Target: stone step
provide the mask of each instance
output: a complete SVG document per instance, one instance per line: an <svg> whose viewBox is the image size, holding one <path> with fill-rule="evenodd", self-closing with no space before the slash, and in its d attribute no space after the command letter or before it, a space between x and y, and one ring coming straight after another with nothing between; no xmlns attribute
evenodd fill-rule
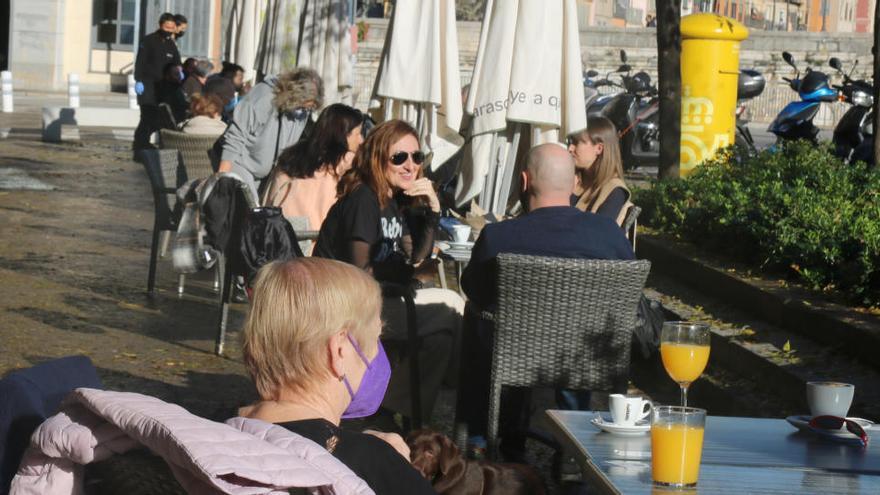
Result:
<svg viewBox="0 0 880 495"><path fill-rule="evenodd" d="M748 273L746 268L699 251L694 246L655 236L643 235L639 237L638 256L652 261L652 273L669 277L696 289L702 294L722 301L751 315L799 337L804 337L821 344L827 348L858 359L865 365L880 369L880 318L869 313L831 302L813 292L791 286L783 281L760 277Z"/></svg>
<svg viewBox="0 0 880 495"><path fill-rule="evenodd" d="M805 386L808 381L829 380L853 383L857 388L850 415L880 420L880 390L876 385L880 380L880 372L875 368L852 359L850 355L797 333L773 325L723 299L714 298L705 291L692 288L675 278L655 273L649 279L647 292L649 297L661 300L673 319L710 323L713 332L709 376L716 375L714 389L746 387L755 398L749 400L760 406L753 413L763 410L775 410L780 414L806 414ZM748 404L738 404L739 416ZM694 387L694 396L699 395L699 381Z"/></svg>

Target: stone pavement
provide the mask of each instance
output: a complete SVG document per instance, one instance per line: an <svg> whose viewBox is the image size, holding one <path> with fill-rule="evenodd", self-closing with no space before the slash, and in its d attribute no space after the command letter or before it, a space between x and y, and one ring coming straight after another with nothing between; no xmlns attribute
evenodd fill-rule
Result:
<svg viewBox="0 0 880 495"><path fill-rule="evenodd" d="M209 275L188 282L186 297L176 297L176 278L167 259L160 263L157 297L151 298L145 294L150 239L153 219L153 198L142 167L130 160L129 143L106 138L80 146L40 143L38 133L23 132L39 128L39 116L30 112L0 116L0 127L10 127L22 131L0 142L0 308L0 373L69 354L87 354L94 362L108 387L151 394L179 403L198 414L218 419L230 416L236 408L256 397L240 363L236 333L230 334L229 359L212 355L214 327L217 311ZM240 326L241 308L233 309L232 329Z"/></svg>

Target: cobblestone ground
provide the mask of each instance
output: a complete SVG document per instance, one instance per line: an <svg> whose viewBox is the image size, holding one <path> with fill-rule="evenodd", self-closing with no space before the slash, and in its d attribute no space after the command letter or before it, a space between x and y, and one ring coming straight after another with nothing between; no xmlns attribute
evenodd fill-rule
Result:
<svg viewBox="0 0 880 495"><path fill-rule="evenodd" d="M60 356L83 353L91 358L108 388L152 394L183 405L195 413L218 419L229 416L237 406L255 398L240 361L235 332L230 337L229 358L212 355L213 333L217 313L210 275L189 280L184 297L176 297L176 278L167 259L160 262L157 296L148 298L145 291L154 202L142 167L130 160L129 144L111 138L90 140L86 146L46 144L16 131L8 139L0 140L0 229L0 335L0 369L3 373ZM241 320L241 307L233 311L233 329Z"/></svg>

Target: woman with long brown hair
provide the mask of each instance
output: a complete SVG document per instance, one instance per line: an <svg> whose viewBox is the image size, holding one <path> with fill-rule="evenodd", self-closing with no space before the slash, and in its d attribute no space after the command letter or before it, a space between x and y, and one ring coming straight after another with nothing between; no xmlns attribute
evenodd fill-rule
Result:
<svg viewBox="0 0 880 495"><path fill-rule="evenodd" d="M578 181L573 192L572 205L583 211L591 212L612 218L621 226L628 210L633 204L629 201L631 194L625 182L617 132L613 123L605 117L589 117L587 129L569 136L569 150L575 161Z"/></svg>
<svg viewBox="0 0 880 495"><path fill-rule="evenodd" d="M415 271L429 255L433 246L433 235L439 221L440 204L430 180L421 176L425 155L420 149L417 133L408 123L393 119L375 127L358 150L353 166L341 179L338 188L339 198L330 210L321 228L314 252L316 256L340 260L367 270L380 282L409 283ZM463 299L453 291L435 288L416 289L417 322L421 341L419 357L421 361L422 408L427 419L448 366L459 331L464 305ZM408 415L410 402L407 383L408 371L405 365L395 367L384 405L388 408ZM406 336L405 310L400 299L386 299L383 308L383 319L386 323L384 335L390 338Z"/></svg>

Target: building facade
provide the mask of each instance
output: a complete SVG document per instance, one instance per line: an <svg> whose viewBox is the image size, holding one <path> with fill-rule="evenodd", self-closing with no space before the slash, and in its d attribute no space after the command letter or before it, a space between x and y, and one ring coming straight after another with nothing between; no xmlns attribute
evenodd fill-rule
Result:
<svg viewBox="0 0 880 495"><path fill-rule="evenodd" d="M0 45L0 58L8 69L12 71L17 90L49 91L66 89L68 73L79 74L82 90L97 91L125 87L127 74L133 71L134 51L134 40L156 30L159 15L165 11L186 16L189 20L187 34L179 40L180 55L219 59L221 43L221 22L224 0L5 0L8 12L0 11L0 21L7 30L6 46Z"/></svg>

